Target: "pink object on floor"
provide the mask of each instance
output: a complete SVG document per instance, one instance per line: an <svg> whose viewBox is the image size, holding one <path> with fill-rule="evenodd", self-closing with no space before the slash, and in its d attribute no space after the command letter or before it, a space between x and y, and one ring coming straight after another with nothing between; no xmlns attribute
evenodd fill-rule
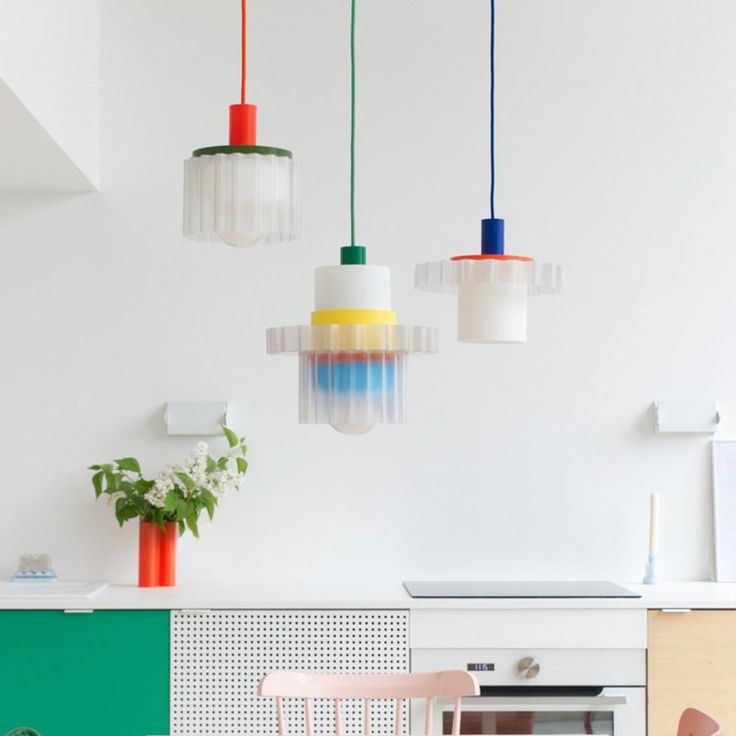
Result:
<svg viewBox="0 0 736 736"><path fill-rule="evenodd" d="M723 733L720 724L706 714L694 708L689 708L682 712L680 719L677 732L678 736L719 736Z"/></svg>
<svg viewBox="0 0 736 736"><path fill-rule="evenodd" d="M282 671L266 675L259 684L258 695L275 697L279 736L287 736L287 727L282 698L295 697L304 699L306 736L314 736L312 701L315 697L335 700L335 736L343 736L343 732L340 705L342 699L362 699L364 703L364 735L371 736L370 707L371 699L393 699L395 703L395 726L394 733L398 736L403 733L402 713L404 700L411 698L426 699L425 734L432 734L433 699L439 697L453 697L455 702L452 731L453 736L459 736L460 730L462 697L479 695L479 686L475 676L460 670L429 673L401 674L357 675L288 672Z"/></svg>

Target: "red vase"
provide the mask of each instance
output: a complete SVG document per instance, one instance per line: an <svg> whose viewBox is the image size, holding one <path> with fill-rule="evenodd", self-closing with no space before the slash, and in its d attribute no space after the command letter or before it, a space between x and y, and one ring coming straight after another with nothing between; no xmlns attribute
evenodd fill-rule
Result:
<svg viewBox="0 0 736 736"><path fill-rule="evenodd" d="M164 526L164 531L160 531L159 574L159 585L167 587L175 586L176 582L176 548L178 532L178 526L176 522L166 522Z"/></svg>
<svg viewBox="0 0 736 736"><path fill-rule="evenodd" d="M139 531L139 568L138 583L140 587L155 587L159 585L160 571L160 545L161 529L154 523L141 521Z"/></svg>

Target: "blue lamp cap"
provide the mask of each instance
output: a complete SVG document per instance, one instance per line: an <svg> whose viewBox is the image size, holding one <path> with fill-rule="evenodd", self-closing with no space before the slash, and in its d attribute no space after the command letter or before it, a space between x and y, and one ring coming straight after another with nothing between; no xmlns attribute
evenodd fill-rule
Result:
<svg viewBox="0 0 736 736"><path fill-rule="evenodd" d="M481 252L485 255L503 255L505 251L504 245L504 220L499 218L482 219L481 226Z"/></svg>

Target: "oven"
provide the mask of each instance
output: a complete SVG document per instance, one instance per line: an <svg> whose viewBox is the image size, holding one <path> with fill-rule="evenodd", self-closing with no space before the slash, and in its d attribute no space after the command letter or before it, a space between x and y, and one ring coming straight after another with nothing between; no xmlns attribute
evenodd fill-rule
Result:
<svg viewBox="0 0 736 736"><path fill-rule="evenodd" d="M605 734L609 736L646 736L646 658L644 649L562 649L533 650L508 649L413 649L411 667L414 672L460 669L472 672L479 680L481 695L464 699L460 734L490 734L508 736L546 734L573 736L588 734ZM434 733L451 734L453 702L438 700L434 704ZM421 736L424 729L424 703L416 702L412 704L411 731L413 736Z"/></svg>

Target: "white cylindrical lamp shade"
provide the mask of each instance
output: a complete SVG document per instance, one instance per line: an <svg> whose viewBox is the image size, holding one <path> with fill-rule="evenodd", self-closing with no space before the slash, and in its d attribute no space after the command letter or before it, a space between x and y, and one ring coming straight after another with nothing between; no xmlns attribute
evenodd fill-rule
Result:
<svg viewBox="0 0 736 736"><path fill-rule="evenodd" d="M370 265L335 265L315 268L315 311L328 310L391 310L391 272L389 267Z"/></svg>
<svg viewBox="0 0 736 736"><path fill-rule="evenodd" d="M474 343L524 343L527 339L527 288L526 284L464 283L458 286L458 341Z"/></svg>

